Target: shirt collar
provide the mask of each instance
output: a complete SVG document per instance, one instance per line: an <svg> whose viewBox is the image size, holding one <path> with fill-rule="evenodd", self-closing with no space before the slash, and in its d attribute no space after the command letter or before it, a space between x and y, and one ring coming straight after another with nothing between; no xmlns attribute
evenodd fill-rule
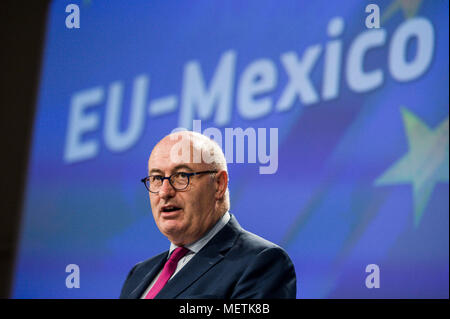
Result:
<svg viewBox="0 0 450 319"><path fill-rule="evenodd" d="M229 212L227 211L216 223L205 235L195 242L185 246L188 250L189 248L190 252L197 253L208 243L211 238L215 235L227 224L231 217ZM171 254L178 246L172 243L171 243L168 256L172 255Z"/></svg>

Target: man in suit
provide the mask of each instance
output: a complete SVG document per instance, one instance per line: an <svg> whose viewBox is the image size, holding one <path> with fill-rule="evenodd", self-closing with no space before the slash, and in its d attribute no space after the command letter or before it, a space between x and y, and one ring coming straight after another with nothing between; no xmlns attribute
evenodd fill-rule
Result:
<svg viewBox="0 0 450 319"><path fill-rule="evenodd" d="M120 298L168 299L173 298L193 299L198 298L230 299L247 298L296 298L296 277L294 267L287 253L280 247L262 238L243 229L229 210L228 174L225 157L220 147L212 140L198 133L186 131L170 134L161 140L154 148L149 158L148 165L149 175L142 180L148 190L154 220L160 232L170 240L170 250L135 265L129 273L122 288Z"/></svg>

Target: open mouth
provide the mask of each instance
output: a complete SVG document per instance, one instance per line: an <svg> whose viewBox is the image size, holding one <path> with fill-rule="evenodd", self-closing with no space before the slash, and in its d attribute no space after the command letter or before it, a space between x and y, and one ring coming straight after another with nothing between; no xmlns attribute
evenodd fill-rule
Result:
<svg viewBox="0 0 450 319"><path fill-rule="evenodd" d="M165 206L161 208L161 212L164 213L170 213L179 211L181 208L176 206L170 205L166 206Z"/></svg>

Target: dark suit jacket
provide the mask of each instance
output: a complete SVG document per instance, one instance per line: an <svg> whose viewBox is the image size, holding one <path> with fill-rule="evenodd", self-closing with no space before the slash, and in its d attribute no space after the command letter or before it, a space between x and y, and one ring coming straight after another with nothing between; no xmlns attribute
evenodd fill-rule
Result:
<svg viewBox="0 0 450 319"><path fill-rule="evenodd" d="M243 229L232 214L230 221L169 281L154 299L170 299L174 298L187 299L230 299L253 298L296 298L296 277L294 267L287 253L280 247L262 238ZM168 251L167 251L134 266L129 273L121 292L120 298L140 298L152 280L163 267L167 259Z"/></svg>

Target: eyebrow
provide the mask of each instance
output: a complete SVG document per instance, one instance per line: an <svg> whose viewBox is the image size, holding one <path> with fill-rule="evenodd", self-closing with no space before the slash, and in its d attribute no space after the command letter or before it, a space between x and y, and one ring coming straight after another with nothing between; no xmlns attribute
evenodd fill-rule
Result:
<svg viewBox="0 0 450 319"><path fill-rule="evenodd" d="M182 164L175 166L172 170L172 172L179 171L177 170L185 169L191 172L193 172L192 167L191 169L188 165ZM149 175L151 175L153 173L159 173L163 175L163 174L162 170L154 168L149 171Z"/></svg>

